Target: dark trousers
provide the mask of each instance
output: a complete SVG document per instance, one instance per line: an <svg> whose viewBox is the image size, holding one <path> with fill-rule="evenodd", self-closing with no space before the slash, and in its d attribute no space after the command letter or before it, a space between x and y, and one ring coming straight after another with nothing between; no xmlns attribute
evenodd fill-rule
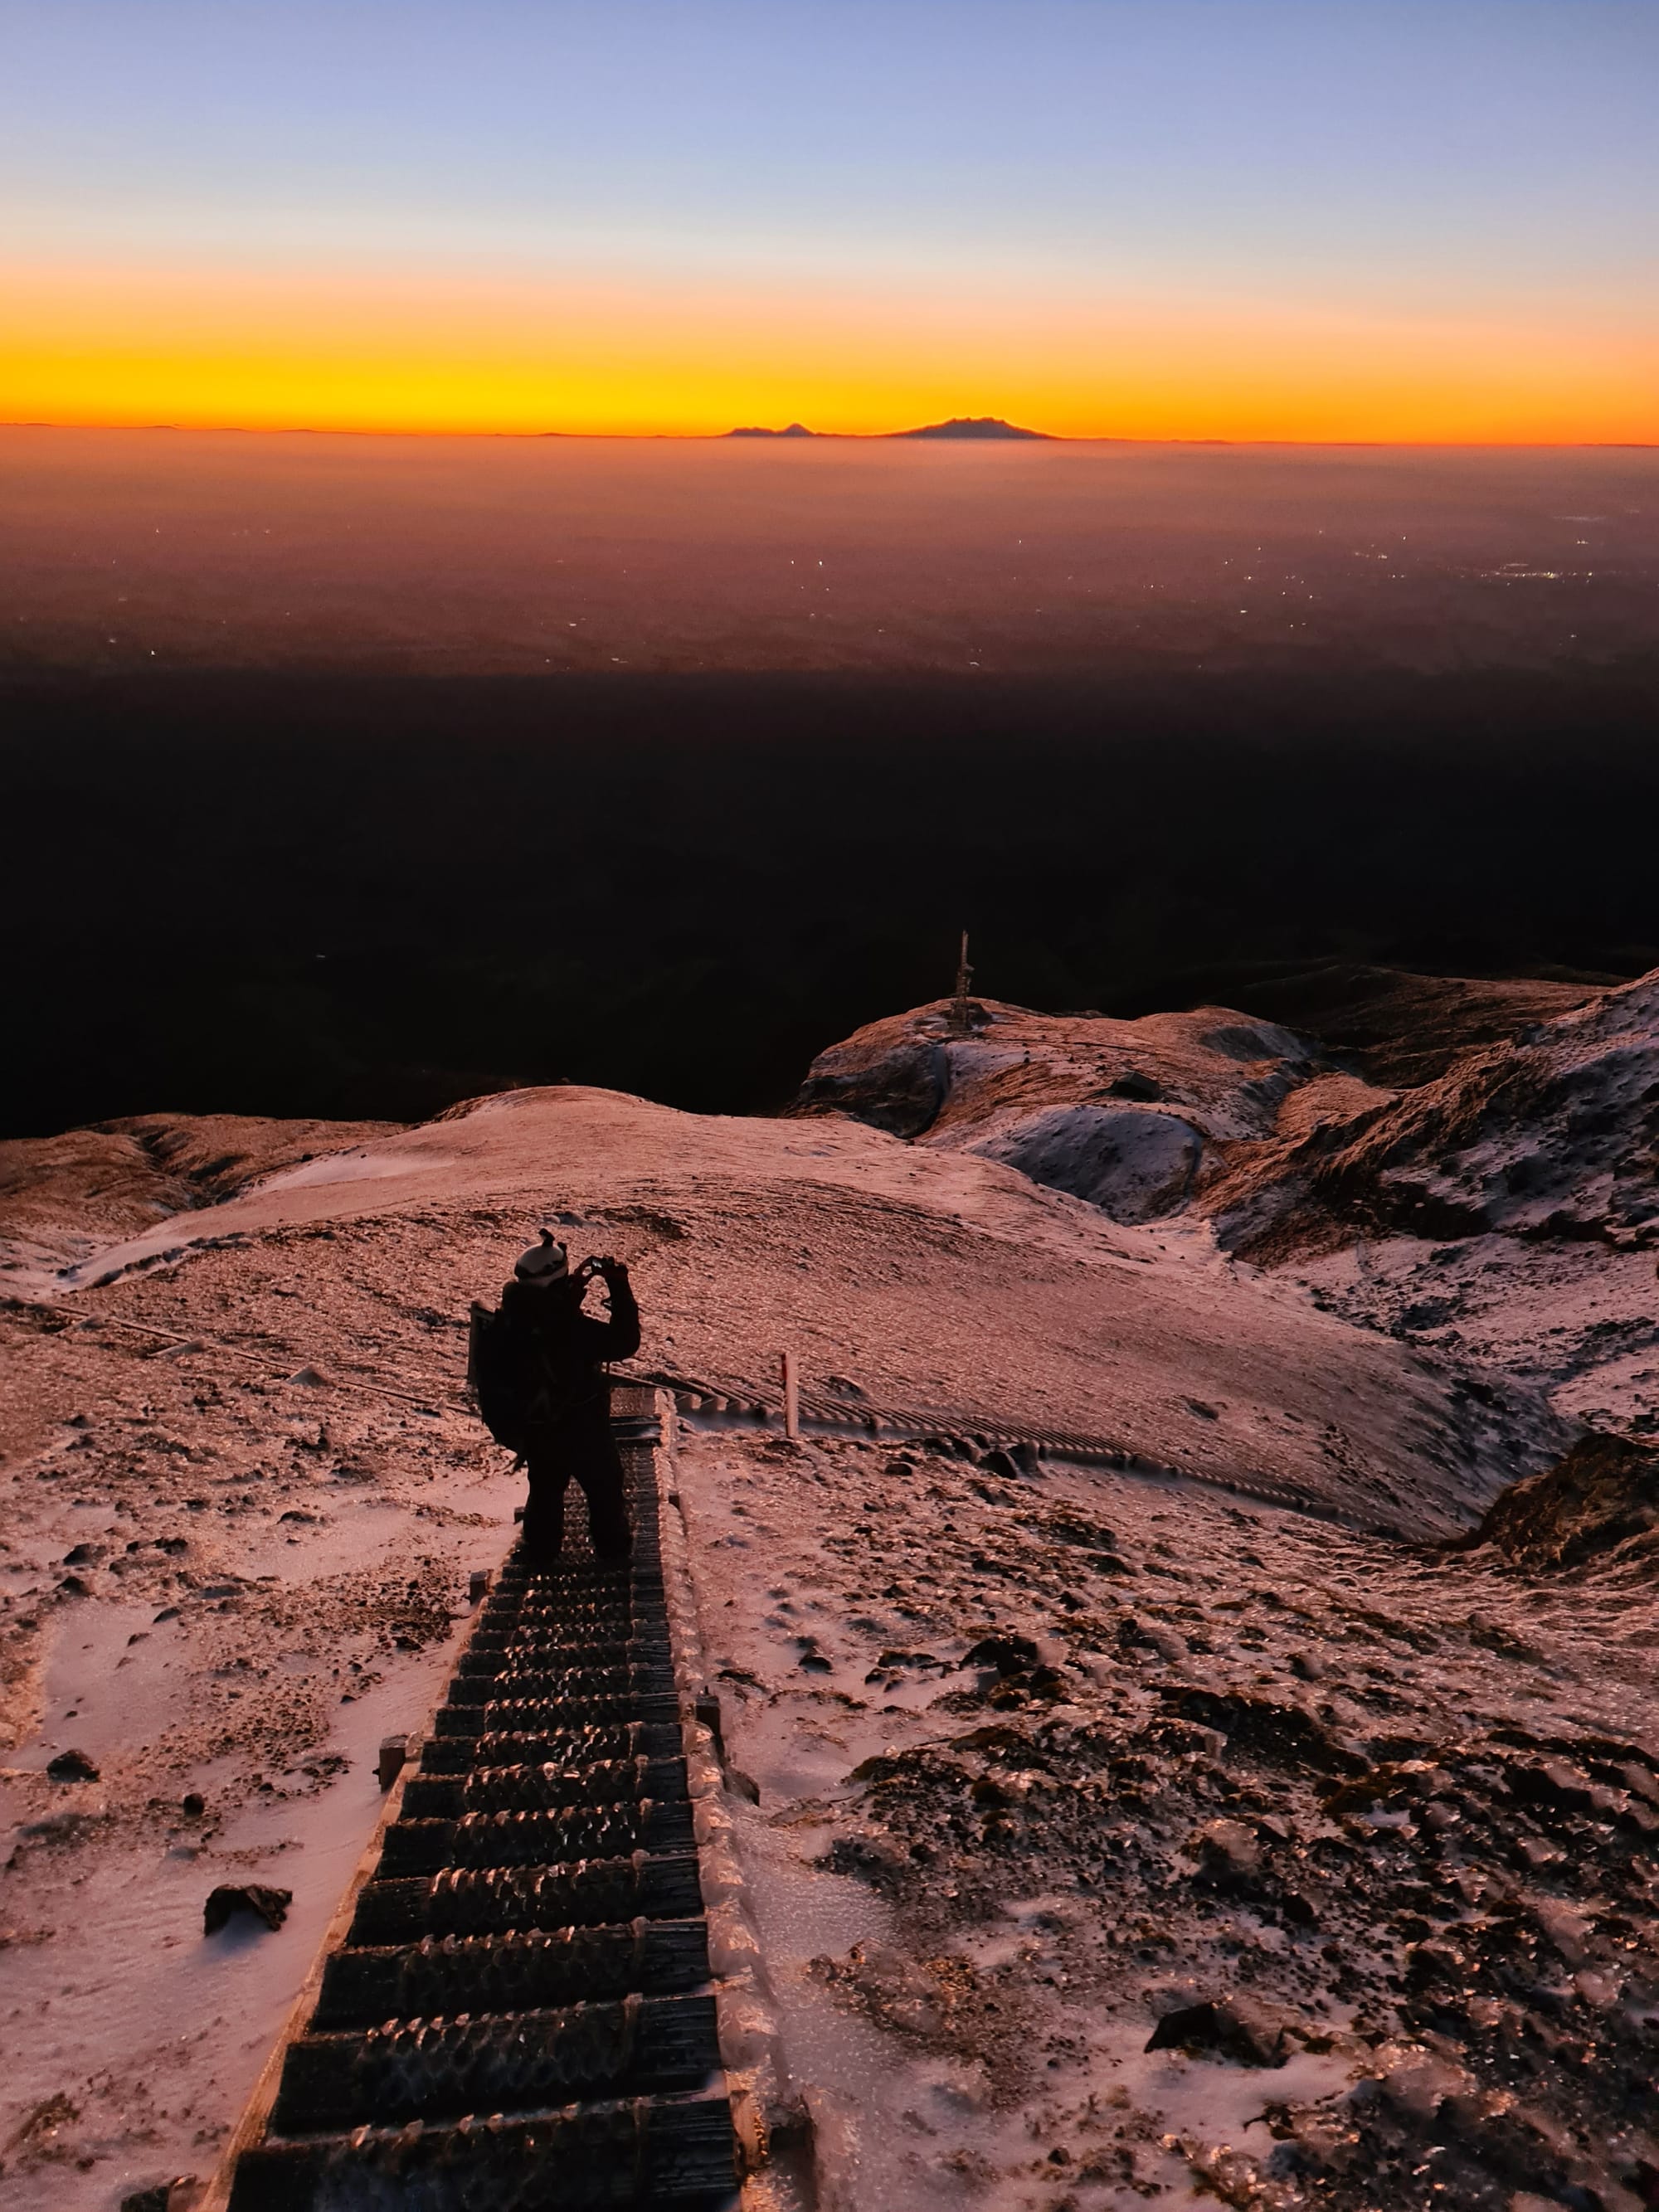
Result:
<svg viewBox="0 0 1659 2212"><path fill-rule="evenodd" d="M595 1553L605 1559L626 1559L631 1548L631 1531L625 1503L622 1466L607 1427L596 1434L555 1439L543 1448L532 1447L526 1455L529 1490L523 1525L523 1547L530 1559L545 1560L558 1557L562 1548L565 1493L573 1478L582 1489L587 1503L591 1538Z"/></svg>

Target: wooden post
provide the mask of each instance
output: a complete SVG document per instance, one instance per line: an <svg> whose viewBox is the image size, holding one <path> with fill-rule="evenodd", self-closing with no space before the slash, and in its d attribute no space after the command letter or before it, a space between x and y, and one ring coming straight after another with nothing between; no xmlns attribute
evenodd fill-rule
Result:
<svg viewBox="0 0 1659 2212"><path fill-rule="evenodd" d="M799 1419L799 1387L795 1356L793 1351L784 1350L781 1355L785 1437L790 1443L799 1443L800 1435Z"/></svg>

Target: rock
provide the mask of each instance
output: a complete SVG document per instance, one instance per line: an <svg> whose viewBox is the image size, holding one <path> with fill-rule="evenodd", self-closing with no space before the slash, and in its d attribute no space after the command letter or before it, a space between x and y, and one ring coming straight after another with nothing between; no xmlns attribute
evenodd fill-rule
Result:
<svg viewBox="0 0 1659 2212"><path fill-rule="evenodd" d="M1036 1644L1028 1638L1012 1633L991 1635L978 1641L964 1656L964 1666L994 1666L1000 1675L1008 1676L1036 1666L1039 1655Z"/></svg>
<svg viewBox="0 0 1659 2212"><path fill-rule="evenodd" d="M1325 1796L1322 1802L1324 1811L1334 1817L1373 1812L1378 1807L1395 1810L1415 1801L1431 1787L1445 1784L1449 1778L1421 1760L1407 1760L1371 1768Z"/></svg>
<svg viewBox="0 0 1659 2212"><path fill-rule="evenodd" d="M1251 1829L1237 1821L1218 1818L1197 1831L1188 1845L1199 1863L1200 1876L1217 1887L1234 1890L1249 1885L1260 1872L1262 1855L1260 1839Z"/></svg>
<svg viewBox="0 0 1659 2212"><path fill-rule="evenodd" d="M40 1820L23 1824L16 1832L20 1838L30 1841L53 1842L71 1840L88 1832L94 1824L92 1816L84 1811L65 1810L47 1815Z"/></svg>
<svg viewBox="0 0 1659 2212"><path fill-rule="evenodd" d="M119 2212L185 2212L198 2201L199 2185L195 2175L181 2175L131 2191L121 2200Z"/></svg>
<svg viewBox="0 0 1659 2212"><path fill-rule="evenodd" d="M820 1863L834 1873L857 1876L871 1881L891 1880L908 1869L908 1856L885 1838L866 1833L839 1837Z"/></svg>
<svg viewBox="0 0 1659 2212"><path fill-rule="evenodd" d="M100 1770L87 1753L76 1748L69 1748L56 1755L48 1764L46 1772L51 1779L62 1783L76 1783L94 1781L100 1778Z"/></svg>
<svg viewBox="0 0 1659 2212"><path fill-rule="evenodd" d="M1165 1624L1147 1620L1132 1613L1126 1613L1120 1621L1117 1632L1118 1644L1126 1650L1139 1649L1153 1651L1168 1664L1177 1664L1189 1655L1188 1642L1178 1632Z"/></svg>
<svg viewBox="0 0 1659 2212"><path fill-rule="evenodd" d="M992 1696L990 1702L994 1705L1006 1698L1011 1698L1015 1693L1038 1698L1058 1698L1067 1693L1069 1684L1064 1672L1053 1665L1041 1664L1036 1667L1004 1679Z"/></svg>
<svg viewBox="0 0 1659 2212"><path fill-rule="evenodd" d="M1164 1692L1173 1710L1185 1718L1218 1730L1226 1737L1230 1753L1245 1753L1273 1765L1329 1773L1351 1774L1365 1771L1367 1762L1303 1705L1239 1689L1219 1691L1193 1687Z"/></svg>
<svg viewBox="0 0 1659 2212"><path fill-rule="evenodd" d="M949 1060L944 1047L932 1040L906 1039L884 1051L853 1041L820 1054L812 1064L794 1104L795 1112L841 1111L898 1137L912 1139L923 1133L936 1119L945 1097L950 1080Z"/></svg>
<svg viewBox="0 0 1659 2212"><path fill-rule="evenodd" d="M210 1893L204 1909L204 1933L209 1936L219 1931L239 1914L252 1914L273 1931L282 1927L292 1900L292 1891L256 1884L218 1886Z"/></svg>
<svg viewBox="0 0 1659 2212"><path fill-rule="evenodd" d="M100 1563L105 1555L105 1547L88 1542L81 1542L76 1545L65 1555L61 1564L66 1566L94 1565Z"/></svg>
<svg viewBox="0 0 1659 2212"><path fill-rule="evenodd" d="M1559 1571L1607 1553L1629 1539L1659 1525L1659 1451L1611 1435L1592 1434L1581 1439L1553 1466L1510 1486L1492 1503L1472 1541L1494 1545L1508 1559L1536 1571Z"/></svg>
<svg viewBox="0 0 1659 2212"><path fill-rule="evenodd" d="M1085 1200L1116 1220L1135 1224L1156 1218L1184 1206L1203 1152L1203 1138L1191 1123L1173 1114L1126 1105L1116 1108L1081 1103L1047 1107L976 1141L966 1149L1012 1166L1035 1182Z"/></svg>
<svg viewBox="0 0 1659 2212"><path fill-rule="evenodd" d="M192 1791L185 1794L181 1802L181 1811L187 1819L200 1819L204 1815L206 1808L204 1798L198 1793Z"/></svg>
<svg viewBox="0 0 1659 2212"><path fill-rule="evenodd" d="M1243 1999L1231 1997L1218 2001L1205 2000L1166 2014L1159 2020L1144 2049L1148 2052L1163 2049L1179 2049L1192 2054L1214 2054L1238 2064L1271 2069L1285 2063L1285 2031Z"/></svg>

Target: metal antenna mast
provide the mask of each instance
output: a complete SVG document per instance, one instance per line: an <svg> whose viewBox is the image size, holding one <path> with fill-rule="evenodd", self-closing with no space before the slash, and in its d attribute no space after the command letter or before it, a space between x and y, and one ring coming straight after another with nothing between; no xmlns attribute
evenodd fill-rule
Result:
<svg viewBox="0 0 1659 2212"><path fill-rule="evenodd" d="M964 929L961 934L958 969L950 1025L951 1034L966 1037L972 1033L969 1008L969 994L973 969L969 962L969 933Z"/></svg>

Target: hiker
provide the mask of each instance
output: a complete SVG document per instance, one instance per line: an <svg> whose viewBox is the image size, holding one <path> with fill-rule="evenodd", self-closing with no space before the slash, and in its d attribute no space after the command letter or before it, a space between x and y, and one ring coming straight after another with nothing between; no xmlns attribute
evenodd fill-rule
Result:
<svg viewBox="0 0 1659 2212"><path fill-rule="evenodd" d="M474 1305L471 1373L485 1419L497 1439L515 1450L526 1468L529 1491L523 1526L523 1550L532 1562L556 1559L562 1546L565 1489L575 1479L586 1496L592 1547L602 1559L626 1559L631 1541L620 1462L611 1431L609 1362L632 1358L641 1345L640 1316L625 1265L611 1257L590 1258L571 1271L563 1245L545 1228L538 1244L520 1256L502 1293L499 1316ZM610 1318L601 1320L582 1310L586 1288L598 1277L609 1294Z"/></svg>

